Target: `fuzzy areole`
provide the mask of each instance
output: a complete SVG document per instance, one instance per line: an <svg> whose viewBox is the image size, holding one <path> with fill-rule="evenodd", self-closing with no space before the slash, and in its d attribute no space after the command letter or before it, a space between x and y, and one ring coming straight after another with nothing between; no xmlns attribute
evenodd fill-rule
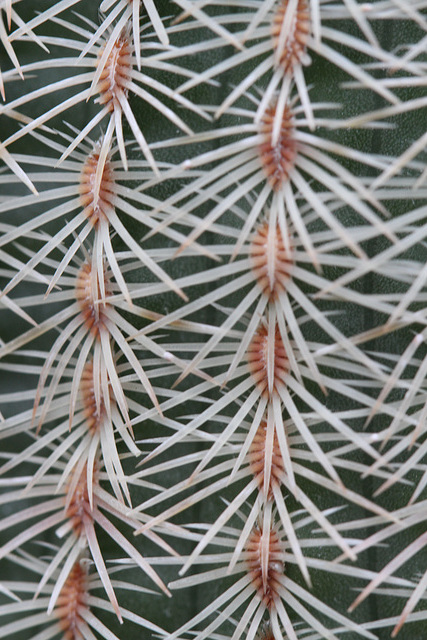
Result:
<svg viewBox="0 0 427 640"><path fill-rule="evenodd" d="M427 414L426 297L427 176L425 151L427 0L98 0L41 0L37 8L22 0L0 0L0 163L0 372L3 380L0 395L0 637L5 640L130 640L153 637L174 640L422 640L427 618L426 418Z"/></svg>

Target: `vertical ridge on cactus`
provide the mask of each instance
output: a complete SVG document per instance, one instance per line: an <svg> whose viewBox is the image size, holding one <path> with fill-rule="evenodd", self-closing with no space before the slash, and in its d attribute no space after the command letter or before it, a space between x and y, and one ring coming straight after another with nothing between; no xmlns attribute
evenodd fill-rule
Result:
<svg viewBox="0 0 427 640"><path fill-rule="evenodd" d="M427 617L425 560L426 418L425 290L426 178L424 142L427 0L377 0L97 0L41 0L37 9L19 0L0 0L1 126L0 167L0 416L0 636L6 640L134 640L142 636L181 640L310 640L422 638Z"/></svg>

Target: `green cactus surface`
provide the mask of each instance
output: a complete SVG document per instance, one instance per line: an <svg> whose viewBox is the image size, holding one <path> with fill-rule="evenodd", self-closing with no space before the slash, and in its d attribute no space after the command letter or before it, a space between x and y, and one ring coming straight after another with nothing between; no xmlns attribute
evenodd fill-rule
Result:
<svg viewBox="0 0 427 640"><path fill-rule="evenodd" d="M0 0L0 638L6 640L386 640L425 640L427 625L427 167L427 0L45 0Z"/></svg>

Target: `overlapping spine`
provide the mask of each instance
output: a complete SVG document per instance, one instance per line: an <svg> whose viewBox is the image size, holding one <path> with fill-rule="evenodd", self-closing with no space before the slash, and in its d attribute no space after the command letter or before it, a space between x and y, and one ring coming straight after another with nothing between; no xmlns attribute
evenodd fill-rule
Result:
<svg viewBox="0 0 427 640"><path fill-rule="evenodd" d="M65 637L71 640L126 637L127 631L111 631L93 610L100 609L171 640L214 638L288 640L351 637L376 638L391 626L393 637L416 621L427 581L400 576L398 570L425 546L425 531L376 570L363 563L365 553L398 535L403 527L422 526L425 483L423 426L426 418L424 340L425 269L420 264L425 234L424 131L395 155L368 151L353 141L393 134L393 117L425 109L425 97L402 99L403 90L425 85L426 1L379 0L375 3L320 0L175 0L172 19L165 20L162 2L104 0L90 17L78 0L54 2L24 23L18 1L0 0L0 37L11 67L1 73L1 158L6 167L0 178L2 307L6 321L0 349L0 370L25 385L22 394L3 393L2 507L0 560L26 571L26 582L1 580L0 587L15 617L32 610L23 627L35 638ZM153 589L182 603L182 588L200 586L202 607L185 618L124 609L117 593L133 588L113 576L130 564L141 572L148 587L134 587L146 604ZM399 618L352 616L371 593L408 598ZM380 25L402 24L420 40L398 50L381 46ZM331 97L331 85L344 96L368 94L375 106L357 117ZM413 473L418 478L407 507L377 498L401 484L406 488ZM355 600L349 589L340 603L319 587L319 574L329 583L353 585L362 590ZM385 340L396 332L407 340L401 353L379 353L369 340ZM400 293L363 292L363 278L387 278ZM21 41L51 53L30 63L18 59ZM19 622L2 622L2 638L15 635ZM323 59L330 79L322 97L321 63ZM64 124L87 107L87 117ZM29 141L39 151L30 154L22 145ZM36 560L38 545L45 545L46 553ZM158 121L154 140L150 119ZM178 565L180 577L167 578ZM90 595L97 586L103 597Z"/></svg>

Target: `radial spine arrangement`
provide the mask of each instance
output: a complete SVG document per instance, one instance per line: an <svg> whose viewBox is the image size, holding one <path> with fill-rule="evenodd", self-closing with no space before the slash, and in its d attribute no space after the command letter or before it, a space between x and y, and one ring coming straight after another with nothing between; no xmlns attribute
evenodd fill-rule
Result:
<svg viewBox="0 0 427 640"><path fill-rule="evenodd" d="M426 166L427 0L97 0L42 0L36 8L21 0L0 0L0 370L3 384L0 393L0 637L9 640L163 638L167 640L345 640L424 637L427 614L427 311L427 171Z"/></svg>

